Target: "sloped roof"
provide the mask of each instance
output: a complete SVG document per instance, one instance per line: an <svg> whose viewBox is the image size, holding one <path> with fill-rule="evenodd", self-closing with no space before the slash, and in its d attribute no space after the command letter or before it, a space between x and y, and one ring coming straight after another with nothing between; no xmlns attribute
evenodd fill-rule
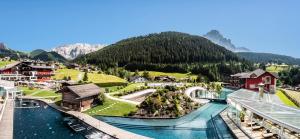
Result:
<svg viewBox="0 0 300 139"><path fill-rule="evenodd" d="M248 72L238 73L230 76L234 77L245 78L250 78L252 74L253 75L256 75L256 77L259 77L268 71L265 71L261 69L257 69L251 72ZM276 78L279 78L277 74L278 73L274 73L268 72L269 73Z"/></svg>
<svg viewBox="0 0 300 139"><path fill-rule="evenodd" d="M0 70L4 70L9 69L21 63L22 62L17 61L17 62L12 63L5 66L1 68L0 69Z"/></svg>
<svg viewBox="0 0 300 139"><path fill-rule="evenodd" d="M67 90L68 89L72 92L79 96L79 98L83 98L91 96L97 95L99 94L101 90L100 87L96 86L98 85L92 84L82 84L84 85L79 85L67 86Z"/></svg>
<svg viewBox="0 0 300 139"><path fill-rule="evenodd" d="M47 66L33 65L27 65L33 68L40 69L53 69L53 67L51 66Z"/></svg>

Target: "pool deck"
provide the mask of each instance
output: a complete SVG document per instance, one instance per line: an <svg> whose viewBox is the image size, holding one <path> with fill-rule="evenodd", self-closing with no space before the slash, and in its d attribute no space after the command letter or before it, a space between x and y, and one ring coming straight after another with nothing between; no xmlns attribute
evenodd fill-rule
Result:
<svg viewBox="0 0 300 139"><path fill-rule="evenodd" d="M251 139L243 132L242 131L238 126L237 128L237 125L230 119L229 119L227 115L227 111L225 109L224 111L220 113L220 115L227 125L234 135L239 139Z"/></svg>
<svg viewBox="0 0 300 139"><path fill-rule="evenodd" d="M0 139L12 139L13 137L13 122L14 106L14 100L10 99L8 99L6 100L6 104L5 106L3 115L0 122Z"/></svg>
<svg viewBox="0 0 300 139"><path fill-rule="evenodd" d="M99 120L93 117L83 113L75 111L67 111L58 106L50 100L44 99L43 98L26 96L21 98L28 99L33 99L42 101L46 103L50 106L60 111L76 117L89 125L107 134L120 139L150 139L150 138L130 132L127 131L113 126ZM1 137L0 135L0 139L2 139Z"/></svg>
<svg viewBox="0 0 300 139"><path fill-rule="evenodd" d="M76 117L86 123L101 131L105 132L105 133L117 138L122 139L149 139L149 138L144 136L132 133L127 131L110 125L106 123L92 117L86 114L75 111L68 111L67 113Z"/></svg>

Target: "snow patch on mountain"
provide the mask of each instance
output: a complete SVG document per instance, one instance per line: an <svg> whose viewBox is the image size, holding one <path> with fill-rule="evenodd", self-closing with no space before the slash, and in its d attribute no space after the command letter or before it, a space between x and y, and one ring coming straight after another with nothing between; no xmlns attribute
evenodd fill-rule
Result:
<svg viewBox="0 0 300 139"><path fill-rule="evenodd" d="M52 49L52 51L56 52L61 55L67 59L74 59L79 56L87 54L98 50L106 46L107 45L101 44L94 44L80 43L76 43L74 44L70 44L62 45Z"/></svg>

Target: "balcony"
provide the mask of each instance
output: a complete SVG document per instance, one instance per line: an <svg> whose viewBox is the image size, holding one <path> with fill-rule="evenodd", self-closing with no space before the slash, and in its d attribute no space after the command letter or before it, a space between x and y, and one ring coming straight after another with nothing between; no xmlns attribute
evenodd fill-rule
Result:
<svg viewBox="0 0 300 139"><path fill-rule="evenodd" d="M38 76L50 76L54 75L54 72L36 72L35 75Z"/></svg>

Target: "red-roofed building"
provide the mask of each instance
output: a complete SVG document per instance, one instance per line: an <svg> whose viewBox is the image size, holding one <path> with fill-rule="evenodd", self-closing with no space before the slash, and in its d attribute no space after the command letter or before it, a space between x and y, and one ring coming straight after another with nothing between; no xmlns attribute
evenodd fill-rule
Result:
<svg viewBox="0 0 300 139"><path fill-rule="evenodd" d="M232 75L231 76L230 82L231 86L238 88L243 88L251 90L258 91L258 84L263 83L265 91L272 92L270 93L275 93L276 89L276 84L278 77L279 76L275 73L268 72L261 69L257 69L257 70L250 72L239 73Z"/></svg>
<svg viewBox="0 0 300 139"><path fill-rule="evenodd" d="M54 66L46 63L40 63L28 61L23 61L25 62L17 62L4 66L6 67L0 68L0 79L4 80L17 81L36 81L41 82L46 81L51 79L51 75L52 77L54 74Z"/></svg>

